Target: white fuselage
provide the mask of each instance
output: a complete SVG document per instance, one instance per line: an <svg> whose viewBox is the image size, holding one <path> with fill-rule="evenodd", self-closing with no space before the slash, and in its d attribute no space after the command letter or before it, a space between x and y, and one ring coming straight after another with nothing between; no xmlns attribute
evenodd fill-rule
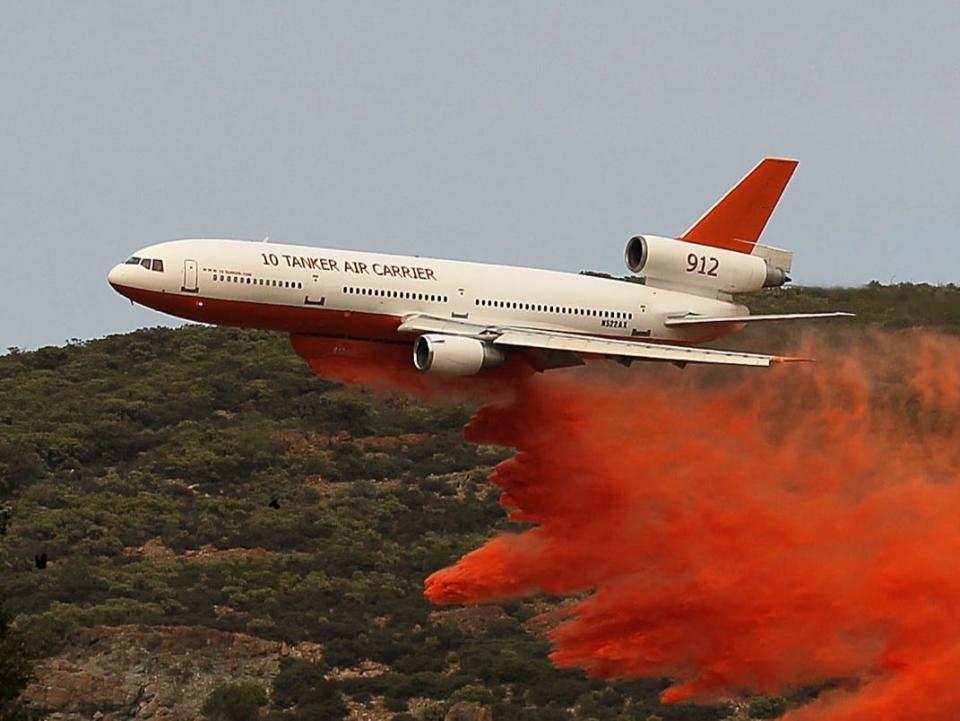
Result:
<svg viewBox="0 0 960 721"><path fill-rule="evenodd" d="M736 324L709 330L665 327L664 319L687 314L710 316L746 315L745 307L723 299L593 276L529 268L249 241L197 239L165 242L141 249L129 262L115 266L108 281L123 294L140 303L174 315L203 322L372 340L396 340L398 323L409 314L423 314L473 323L570 332L586 335L696 343L739 329Z"/></svg>

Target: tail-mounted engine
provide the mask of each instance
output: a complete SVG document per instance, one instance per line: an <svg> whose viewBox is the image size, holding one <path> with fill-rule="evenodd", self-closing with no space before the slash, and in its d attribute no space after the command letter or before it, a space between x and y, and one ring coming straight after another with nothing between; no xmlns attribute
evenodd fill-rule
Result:
<svg viewBox="0 0 960 721"><path fill-rule="evenodd" d="M672 288L691 289L695 288L726 293L743 293L782 285L790 280L787 274L789 267L787 260L786 268L778 266L759 254L750 254L669 238L648 235L632 237L625 248L625 263L633 273L642 273L650 285Z"/></svg>

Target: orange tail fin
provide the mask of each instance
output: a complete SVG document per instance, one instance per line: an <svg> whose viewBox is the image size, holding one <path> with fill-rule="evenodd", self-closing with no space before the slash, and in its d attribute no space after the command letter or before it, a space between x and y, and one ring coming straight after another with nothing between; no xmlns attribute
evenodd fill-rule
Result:
<svg viewBox="0 0 960 721"><path fill-rule="evenodd" d="M799 161L779 158L765 158L679 238L691 242L747 253L752 251Z"/></svg>

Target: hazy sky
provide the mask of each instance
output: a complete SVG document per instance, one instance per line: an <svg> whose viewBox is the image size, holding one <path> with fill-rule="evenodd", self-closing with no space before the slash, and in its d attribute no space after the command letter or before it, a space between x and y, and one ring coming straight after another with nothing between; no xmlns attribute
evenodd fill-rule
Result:
<svg viewBox="0 0 960 721"><path fill-rule="evenodd" d="M0 346L35 347L173 321L128 303L105 284L108 268L145 244L181 237L238 237L510 263L622 272L622 247L633 233L679 234L765 154L796 157L802 162L763 240L795 251L794 277L800 283L859 284L872 280L956 281L959 268L957 167L960 163L960 3L934 2L475 2L38 2L4 2L0 32Z"/></svg>

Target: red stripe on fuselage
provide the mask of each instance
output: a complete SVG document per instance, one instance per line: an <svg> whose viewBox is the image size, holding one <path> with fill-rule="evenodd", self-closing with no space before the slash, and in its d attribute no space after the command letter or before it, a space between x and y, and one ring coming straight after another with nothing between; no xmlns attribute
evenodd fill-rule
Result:
<svg viewBox="0 0 960 721"><path fill-rule="evenodd" d="M333 310L317 306L296 306L237 300L230 300L141 289L114 284L114 288L121 294L142 305L185 319L212 324L281 331L299 334L313 334L381 341L411 341L411 337L402 335L396 330L402 321L398 316L342 310Z"/></svg>

